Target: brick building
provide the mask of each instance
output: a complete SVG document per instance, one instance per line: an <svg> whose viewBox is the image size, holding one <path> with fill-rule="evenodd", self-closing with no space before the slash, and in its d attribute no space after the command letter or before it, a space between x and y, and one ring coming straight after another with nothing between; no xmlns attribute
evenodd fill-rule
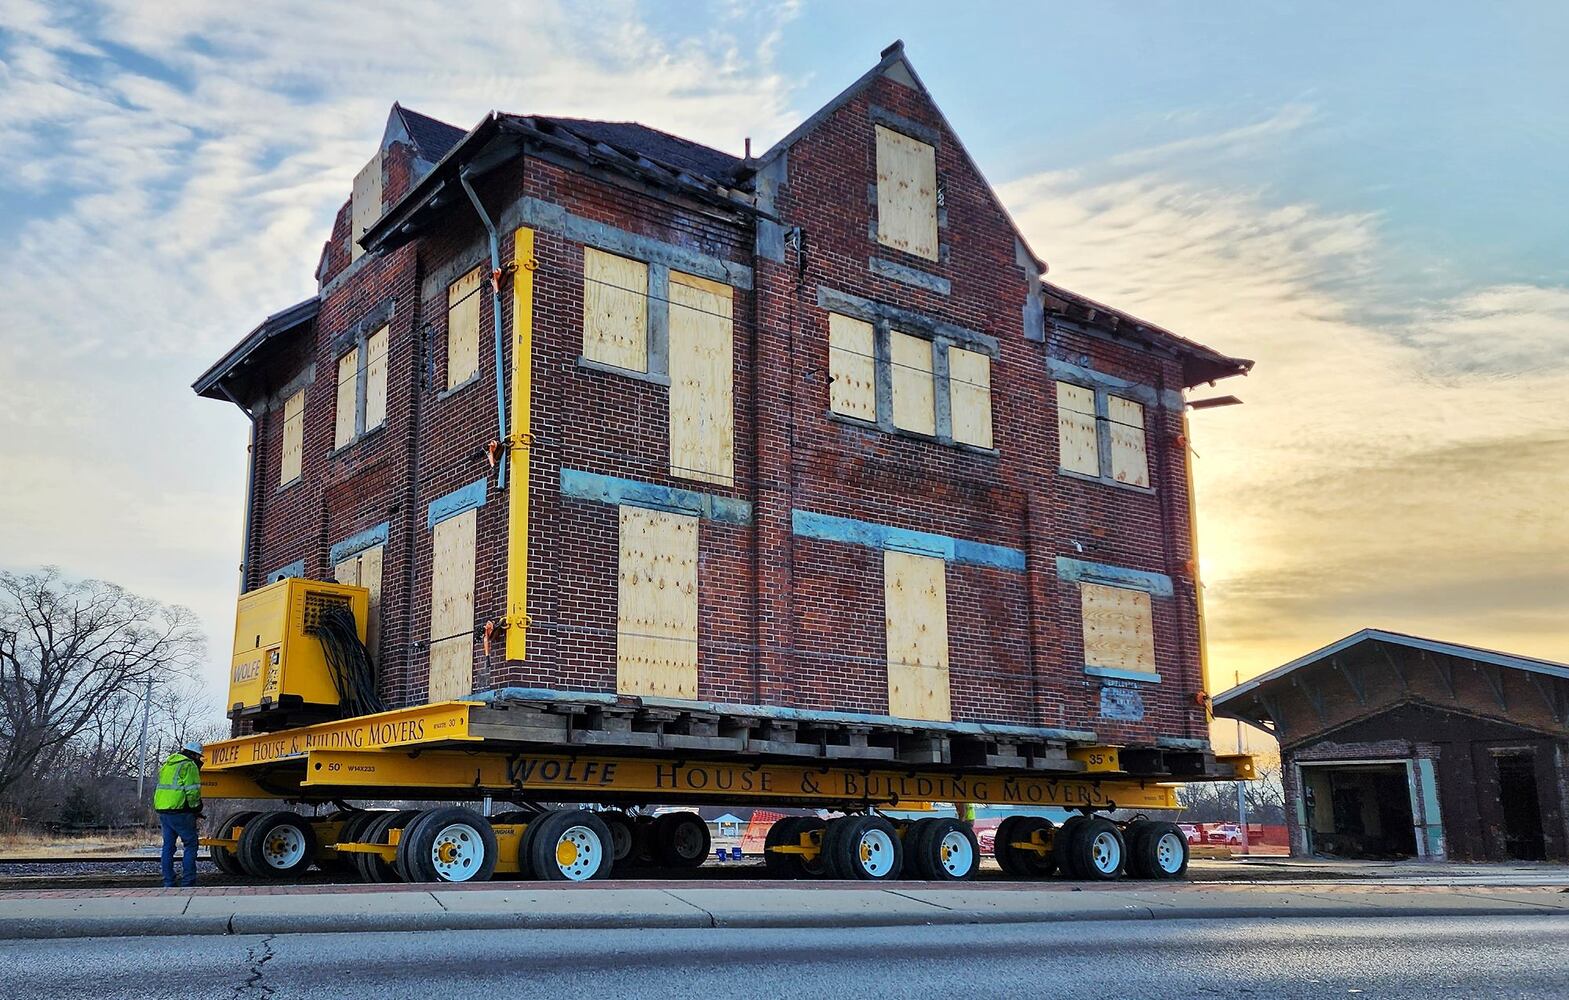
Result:
<svg viewBox="0 0 1569 1000"><path fill-rule="evenodd" d="M1215 713L1266 728L1280 741L1288 830L1293 854L1483 860L1569 860L1569 666L1369 628L1214 697Z"/></svg>
<svg viewBox="0 0 1569 1000"><path fill-rule="evenodd" d="M739 158L636 124L492 113L467 133L394 105L381 146L356 178L319 261L319 295L268 318L194 385L201 395L236 402L254 422L242 578L247 590L291 574L361 583L373 590L372 644L385 700L393 706L512 687L797 708L939 722L1003 723L1109 741L1207 749L1184 431L1184 389L1247 371L1240 361L1044 281L1044 270L895 43L872 69L761 157Z"/></svg>

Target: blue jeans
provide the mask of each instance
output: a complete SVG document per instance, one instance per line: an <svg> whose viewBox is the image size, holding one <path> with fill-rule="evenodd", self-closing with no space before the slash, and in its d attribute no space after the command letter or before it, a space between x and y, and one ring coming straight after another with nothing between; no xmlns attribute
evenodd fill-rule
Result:
<svg viewBox="0 0 1569 1000"><path fill-rule="evenodd" d="M176 837L183 843L181 886L193 886L196 881L196 858L198 846L198 819L195 813L160 813L162 836L162 851L161 858L163 885L172 888L175 884L173 863Z"/></svg>

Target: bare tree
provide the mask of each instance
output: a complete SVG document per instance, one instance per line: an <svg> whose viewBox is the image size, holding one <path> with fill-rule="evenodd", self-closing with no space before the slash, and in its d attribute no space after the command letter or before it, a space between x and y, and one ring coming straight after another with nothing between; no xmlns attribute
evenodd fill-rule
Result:
<svg viewBox="0 0 1569 1000"><path fill-rule="evenodd" d="M0 573L0 799L18 780L47 767L91 729L90 744L123 755L141 691L149 679L157 687L190 675L204 654L205 641L193 612L130 593L117 585L95 580L69 581L55 567L28 574Z"/></svg>

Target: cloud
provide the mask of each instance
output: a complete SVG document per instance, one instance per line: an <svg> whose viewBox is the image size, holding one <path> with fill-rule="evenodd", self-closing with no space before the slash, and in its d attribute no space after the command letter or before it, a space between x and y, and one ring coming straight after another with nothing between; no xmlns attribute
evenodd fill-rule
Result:
<svg viewBox="0 0 1569 1000"><path fill-rule="evenodd" d="M1094 169L1029 177L1004 187L1002 194L1035 246L1051 260L1053 280L1211 345L1258 361L1252 376L1223 385L1244 398L1246 407L1194 415L1202 558L1215 674L1256 673L1365 626L1378 626L1569 660L1569 633L1563 626L1569 591L1569 421L1569 288L1518 283L1456 290L1436 302L1390 284L1383 277L1395 264L1376 215L1331 212L1315 204L1285 201L1266 188L1244 190L1178 178L1152 156L1147 169L1102 182ZM1192 141L1194 148L1222 148L1236 132Z"/></svg>
<svg viewBox="0 0 1569 1000"><path fill-rule="evenodd" d="M718 3L701 36L672 40L655 29L634 3L501 2L466 16L417 0L332 4L282 0L249 17L225 5L182 0L61 3L9 0L0 6L0 303L0 377L9 388L0 406L0 558L9 566L55 563L194 607L207 621L217 656L227 649L238 560L246 423L235 410L191 396L189 382L265 315L313 293L317 256L356 172L371 154L393 100L467 128L492 109L639 120L738 152L744 136L782 133L794 120L792 82L772 66L781 31L799 5ZM212 665L215 688L227 664Z"/></svg>

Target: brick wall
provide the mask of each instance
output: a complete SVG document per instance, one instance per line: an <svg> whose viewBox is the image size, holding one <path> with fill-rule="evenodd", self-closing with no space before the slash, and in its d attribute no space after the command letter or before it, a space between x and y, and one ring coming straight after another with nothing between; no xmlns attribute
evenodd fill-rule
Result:
<svg viewBox="0 0 1569 1000"><path fill-rule="evenodd" d="M506 218L523 197L558 206L574 216L752 269L754 290L734 290L735 486L726 488L670 476L666 386L580 366L583 246L543 229L536 236L529 659L510 663L476 648L475 685L614 690L618 525L615 506L558 495L562 467L742 499L752 505L753 524L700 523L700 697L882 713L888 709L880 550L795 536L790 512L800 509L1023 550L1024 572L952 561L946 570L953 717L1091 729L1111 740L1207 736L1199 690L1179 412L1147 408L1153 493L1059 475L1051 358L1159 389L1181 389L1178 360L1048 322L1046 342L1026 339L1022 317L1029 290L1011 224L934 107L916 90L880 77L793 146L773 211L804 233L804 251L777 261L754 253L756 233L747 217L655 195L532 156L493 172L477 187L493 217ZM476 625L505 614L506 501L485 458L485 443L498 436L490 295L481 308L479 374L462 388L445 391L446 284L489 256L482 230L469 207L454 203L441 223L391 255L349 262L347 204L321 259L322 307L309 343L275 373L278 389L309 373L304 474L299 484L277 490L282 397L263 407L251 582L302 556L309 576L328 577L331 544L382 520L390 524L383 576L383 692L394 705L424 700L429 668L431 538L424 515L430 502L483 476L491 485L477 527ZM852 425L828 414L827 311L816 303L820 287L917 312L995 337L1001 352L992 369L995 453ZM1153 601L1160 683L1142 685L1143 721L1102 719L1099 682L1084 675L1077 586L1056 578L1058 555L1171 576L1177 594ZM933 262L877 244L874 233L874 107L937 133L937 166L944 190L943 259ZM386 426L339 452L332 451L335 359L368 318L391 313L391 359ZM948 294L893 279L868 267L872 256L948 280ZM411 183L408 152L391 146L383 161L388 202ZM503 329L512 330L510 279L503 279ZM502 261L512 261L512 225L502 225Z"/></svg>

